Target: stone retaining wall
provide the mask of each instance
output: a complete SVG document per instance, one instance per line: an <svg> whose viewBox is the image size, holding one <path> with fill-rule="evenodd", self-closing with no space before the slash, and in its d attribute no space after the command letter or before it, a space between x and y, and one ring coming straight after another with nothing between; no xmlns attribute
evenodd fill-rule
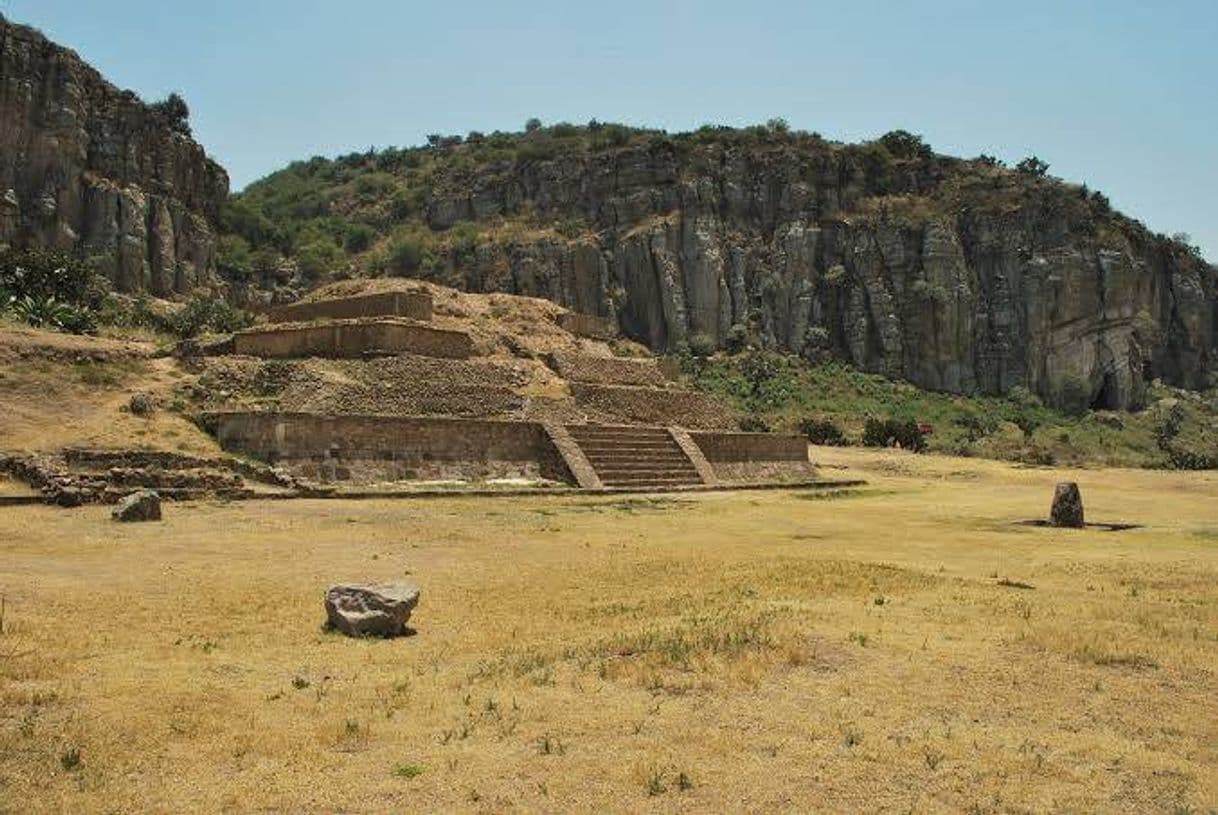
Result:
<svg viewBox="0 0 1218 815"><path fill-rule="evenodd" d="M613 357L601 357L583 354L567 354L555 351L547 360L550 367L561 376L569 381L578 382L656 387L668 386L669 380L661 371L654 360L648 359L637 360Z"/></svg>
<svg viewBox="0 0 1218 815"><path fill-rule="evenodd" d="M769 482L780 481L803 481L815 476L815 469L808 457L808 445L805 437L797 435L727 432L692 432L688 435L710 463L720 481L727 483Z"/></svg>
<svg viewBox="0 0 1218 815"><path fill-rule="evenodd" d="M558 323L563 329L581 337L603 340L615 339L619 336L617 321L611 318L573 312L562 312L558 318Z"/></svg>
<svg viewBox="0 0 1218 815"><path fill-rule="evenodd" d="M225 451L240 453L284 466L297 475L324 481L345 480L361 483L381 481L454 478L481 479L496 477L540 477L569 483L574 480L542 424L529 422L362 415L332 416L305 414L216 413L205 416L202 423L215 434Z"/></svg>
<svg viewBox="0 0 1218 815"><path fill-rule="evenodd" d="M719 403L703 394L693 391L572 382L569 387L578 407L597 415L590 417L597 421L666 426L673 425L701 429L725 428L734 424L731 414Z"/></svg>
<svg viewBox="0 0 1218 815"><path fill-rule="evenodd" d="M255 328L237 332L232 339L234 354L271 358L327 357L342 358L355 358L378 353L412 353L426 356L461 359L470 358L474 353L473 343L468 334L394 319L380 319L367 321L350 321L321 324L287 324L270 328Z"/></svg>
<svg viewBox="0 0 1218 815"><path fill-rule="evenodd" d="M303 322L321 319L343 319L393 316L425 321L432 320L433 306L431 294L425 291L393 291L352 296L348 297L296 303L270 310L266 315L271 323Z"/></svg>
<svg viewBox="0 0 1218 815"><path fill-rule="evenodd" d="M732 432L695 432L689 434L711 463L729 462L808 461L808 444L805 437L798 435Z"/></svg>

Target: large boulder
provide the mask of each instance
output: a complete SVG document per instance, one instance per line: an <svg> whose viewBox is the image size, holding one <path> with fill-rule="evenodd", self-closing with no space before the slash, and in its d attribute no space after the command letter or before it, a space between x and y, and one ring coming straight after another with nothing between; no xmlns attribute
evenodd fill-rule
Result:
<svg viewBox="0 0 1218 815"><path fill-rule="evenodd" d="M327 614L327 626L353 637L393 637L406 633L406 624L419 600L420 592L416 586L401 584L338 584L329 587L325 594L325 606Z"/></svg>
<svg viewBox="0 0 1218 815"><path fill-rule="evenodd" d="M159 494L152 490L140 490L121 499L112 511L113 519L123 522L149 521L162 520Z"/></svg>
<svg viewBox="0 0 1218 815"><path fill-rule="evenodd" d="M1079 488L1076 482L1063 482L1056 486L1050 517L1051 526L1059 527L1082 528L1085 526L1083 505Z"/></svg>

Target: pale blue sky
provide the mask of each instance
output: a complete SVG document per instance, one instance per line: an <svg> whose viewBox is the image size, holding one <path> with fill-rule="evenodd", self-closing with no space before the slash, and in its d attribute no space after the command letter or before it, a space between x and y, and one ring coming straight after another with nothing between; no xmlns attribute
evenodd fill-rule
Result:
<svg viewBox="0 0 1218 815"><path fill-rule="evenodd" d="M426 134L519 129L528 117L582 123L591 118L683 130L705 123L750 124L781 115L794 126L843 140L862 140L898 127L921 133L940 152L971 156L984 152L1014 161L1033 152L1052 164L1050 173L1103 190L1116 206L1160 231L1190 233L1212 261L1218 258L1218 2L1214 0L1028 0L994 3L977 0L924 0L920 2L757 0L746 2L483 2L322 2L318 0L216 0L186 3L163 0L0 0L0 11L74 48L112 80L152 101L175 89L187 97L196 136L230 172L235 189L298 158L421 142Z"/></svg>

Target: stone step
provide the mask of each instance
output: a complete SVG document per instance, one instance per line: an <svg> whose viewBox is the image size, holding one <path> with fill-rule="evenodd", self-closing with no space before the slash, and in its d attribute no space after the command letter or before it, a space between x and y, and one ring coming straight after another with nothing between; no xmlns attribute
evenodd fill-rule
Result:
<svg viewBox="0 0 1218 815"><path fill-rule="evenodd" d="M682 467L678 465L666 464L655 467L628 467L624 463L615 467L597 467L597 473L613 476L641 473L651 474L658 473L668 473L674 475L692 475L697 476L698 470Z"/></svg>
<svg viewBox="0 0 1218 815"><path fill-rule="evenodd" d="M667 428L641 425L597 425L588 424L584 425L567 425L569 431L574 434L586 434L603 433L607 434L620 433L630 433L656 435L669 433Z"/></svg>
<svg viewBox="0 0 1218 815"><path fill-rule="evenodd" d="M700 475L686 453L664 427L597 425L577 425L566 428L605 486L634 489L659 489L698 485L702 483Z"/></svg>
<svg viewBox="0 0 1218 815"><path fill-rule="evenodd" d="M598 467L622 467L639 465L640 466L663 466L684 465L688 463L687 459L673 455L663 456L635 457L629 456L588 456L588 460Z"/></svg>
<svg viewBox="0 0 1218 815"><path fill-rule="evenodd" d="M624 456L620 455L606 456L587 456L588 460L598 467L622 467L638 465L643 466L674 465L689 465L688 459L674 454L661 456Z"/></svg>
<svg viewBox="0 0 1218 815"><path fill-rule="evenodd" d="M630 479L602 479L602 483L608 487L640 489L653 488L664 488L690 486L698 486L701 482L696 479Z"/></svg>
<svg viewBox="0 0 1218 815"><path fill-rule="evenodd" d="M652 481L658 482L663 481L699 482L695 473L683 473L661 472L659 473L613 473L605 475L605 480L617 482Z"/></svg>
<svg viewBox="0 0 1218 815"><path fill-rule="evenodd" d="M621 466L617 467L596 467L597 472L602 478L611 477L628 476L636 474L643 475L670 475L676 477L697 477L697 471L691 467L669 466L656 466L652 467L636 466Z"/></svg>
<svg viewBox="0 0 1218 815"><path fill-rule="evenodd" d="M589 457L608 456L655 457L675 456L685 458L681 450L674 445L661 447L657 446L644 447L621 445L592 446L581 444L581 448Z"/></svg>
<svg viewBox="0 0 1218 815"><path fill-rule="evenodd" d="M668 430L663 427L653 427L637 425L568 425L569 431L573 434L594 434L598 433L609 434L623 434L668 435Z"/></svg>
<svg viewBox="0 0 1218 815"><path fill-rule="evenodd" d="M633 438L611 439L606 438L588 439L580 439L575 439L582 447L595 448L624 447L631 447L643 449L649 449L668 448L679 449L675 442L670 439Z"/></svg>
<svg viewBox="0 0 1218 815"><path fill-rule="evenodd" d="M585 454L590 460L611 461L666 461L670 460L687 461L687 458L680 449L650 450L624 449L590 450L583 448Z"/></svg>
<svg viewBox="0 0 1218 815"><path fill-rule="evenodd" d="M598 433L589 433L587 434L571 434L575 439L582 443L636 442L659 443L673 443L670 434L649 434L627 433L614 434Z"/></svg>

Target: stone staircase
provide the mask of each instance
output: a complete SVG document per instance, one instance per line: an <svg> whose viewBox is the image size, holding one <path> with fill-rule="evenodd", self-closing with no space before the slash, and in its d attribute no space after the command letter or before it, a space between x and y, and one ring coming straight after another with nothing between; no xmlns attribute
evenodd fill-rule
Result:
<svg viewBox="0 0 1218 815"><path fill-rule="evenodd" d="M693 462L667 429L658 427L603 425L567 425L566 430L578 445L605 487L637 489L663 489L700 485L704 482Z"/></svg>

